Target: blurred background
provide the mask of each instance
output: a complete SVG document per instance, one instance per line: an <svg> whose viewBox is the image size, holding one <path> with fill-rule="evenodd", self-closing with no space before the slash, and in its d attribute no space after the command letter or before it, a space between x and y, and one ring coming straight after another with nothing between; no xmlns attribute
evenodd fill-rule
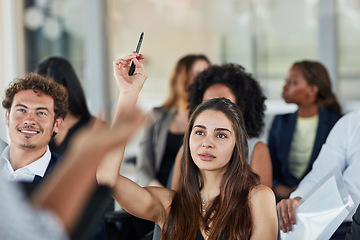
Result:
<svg viewBox="0 0 360 240"><path fill-rule="evenodd" d="M139 105L146 109L150 109L161 104L167 95L170 72L179 58L188 53L202 53L208 56L213 63L233 62L243 65L260 83L267 97L267 126L271 123L271 116L277 113L294 111L295 106L285 104L281 98L282 87L287 72L294 61L306 59L318 60L325 64L330 73L334 88L345 113L360 108L360 17L360 1L354 0L165 0L0 0L0 93L3 100L5 89L10 81L32 71L37 63L48 56L61 56L67 58L72 64L81 80L91 111L95 115L101 115L104 120L110 121L117 100L118 90L112 74L112 61L135 49L141 32L145 32L141 53L146 54L146 67L149 77L140 96ZM0 109L0 135L7 139L4 118L4 109ZM266 139L267 127L264 133Z"/></svg>

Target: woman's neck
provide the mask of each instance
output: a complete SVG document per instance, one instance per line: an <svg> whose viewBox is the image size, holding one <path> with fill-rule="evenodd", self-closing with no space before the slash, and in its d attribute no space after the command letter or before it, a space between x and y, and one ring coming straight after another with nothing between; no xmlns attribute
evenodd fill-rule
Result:
<svg viewBox="0 0 360 240"><path fill-rule="evenodd" d="M201 198L204 199L212 199L220 194L220 185L223 177L223 173L220 173L222 174L206 171L208 172L202 171L202 176L204 181L204 185L201 190Z"/></svg>
<svg viewBox="0 0 360 240"><path fill-rule="evenodd" d="M317 115L319 110L318 107L319 109L318 105L314 104L311 105L303 106L298 105L298 116L304 118L311 117Z"/></svg>
<svg viewBox="0 0 360 240"><path fill-rule="evenodd" d="M174 117L169 127L169 131L176 134L180 133L184 133L186 129L188 122L188 111L185 109L178 109L176 112Z"/></svg>
<svg viewBox="0 0 360 240"><path fill-rule="evenodd" d="M61 125L59 131L54 138L54 141L57 146L61 145L65 139L67 135L69 130L80 121L80 117L75 116L69 112L64 120Z"/></svg>

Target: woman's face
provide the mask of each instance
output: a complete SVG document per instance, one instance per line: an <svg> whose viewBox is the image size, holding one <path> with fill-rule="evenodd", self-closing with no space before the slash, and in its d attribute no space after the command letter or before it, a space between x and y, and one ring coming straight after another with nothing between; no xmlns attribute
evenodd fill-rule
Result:
<svg viewBox="0 0 360 240"><path fill-rule="evenodd" d="M203 96L203 101L204 101L215 98L221 98L221 97L229 99L231 101L236 104L236 97L230 89L229 87L223 84L218 83L216 84L215 84L206 89Z"/></svg>
<svg viewBox="0 0 360 240"><path fill-rule="evenodd" d="M286 103L294 103L299 105L300 104L311 101L315 101L316 97L316 95L314 100L314 86L310 86L307 82L303 75L301 68L299 66L295 66L290 69L286 78L286 81L284 86L283 87L283 91L282 96Z"/></svg>
<svg viewBox="0 0 360 240"><path fill-rule="evenodd" d="M192 77L194 78L196 75L205 70L209 67L209 63L206 61L202 59L195 61L192 66L191 69Z"/></svg>
<svg viewBox="0 0 360 240"><path fill-rule="evenodd" d="M225 172L227 168L235 146L235 135L232 122L227 117L225 114L219 111L211 110L205 110L197 116L194 122L193 128L192 128L189 141L191 156L194 162L200 170Z"/></svg>

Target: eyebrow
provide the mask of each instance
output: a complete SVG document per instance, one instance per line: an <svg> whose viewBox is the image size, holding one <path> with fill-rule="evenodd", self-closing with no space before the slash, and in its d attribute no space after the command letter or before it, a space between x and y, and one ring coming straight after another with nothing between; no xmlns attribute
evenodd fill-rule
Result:
<svg viewBox="0 0 360 240"><path fill-rule="evenodd" d="M225 128L215 128L214 132L215 131L227 131L231 133L231 131L229 129Z"/></svg>
<svg viewBox="0 0 360 240"><path fill-rule="evenodd" d="M44 110L48 112L50 112L50 110L48 108L44 107L37 107L36 110ZM26 105L22 104L18 104L14 106L17 107L22 107L28 109L29 109Z"/></svg>
<svg viewBox="0 0 360 240"><path fill-rule="evenodd" d="M231 133L231 131L229 129L225 128L215 128L214 131L227 131ZM199 127L197 128L207 129L206 126L202 125L194 125L194 127L193 128Z"/></svg>

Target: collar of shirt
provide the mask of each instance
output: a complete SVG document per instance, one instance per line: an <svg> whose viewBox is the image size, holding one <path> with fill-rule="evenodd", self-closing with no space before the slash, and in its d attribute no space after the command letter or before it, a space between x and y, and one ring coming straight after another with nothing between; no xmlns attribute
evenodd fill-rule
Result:
<svg viewBox="0 0 360 240"><path fill-rule="evenodd" d="M45 154L35 161L23 167L18 169L15 172L13 169L10 161L9 146L7 146L4 150L1 156L0 163L0 174L4 176L6 179L14 181L33 181L35 175L42 177L44 176L47 168L51 159L51 153L49 147L47 147Z"/></svg>

